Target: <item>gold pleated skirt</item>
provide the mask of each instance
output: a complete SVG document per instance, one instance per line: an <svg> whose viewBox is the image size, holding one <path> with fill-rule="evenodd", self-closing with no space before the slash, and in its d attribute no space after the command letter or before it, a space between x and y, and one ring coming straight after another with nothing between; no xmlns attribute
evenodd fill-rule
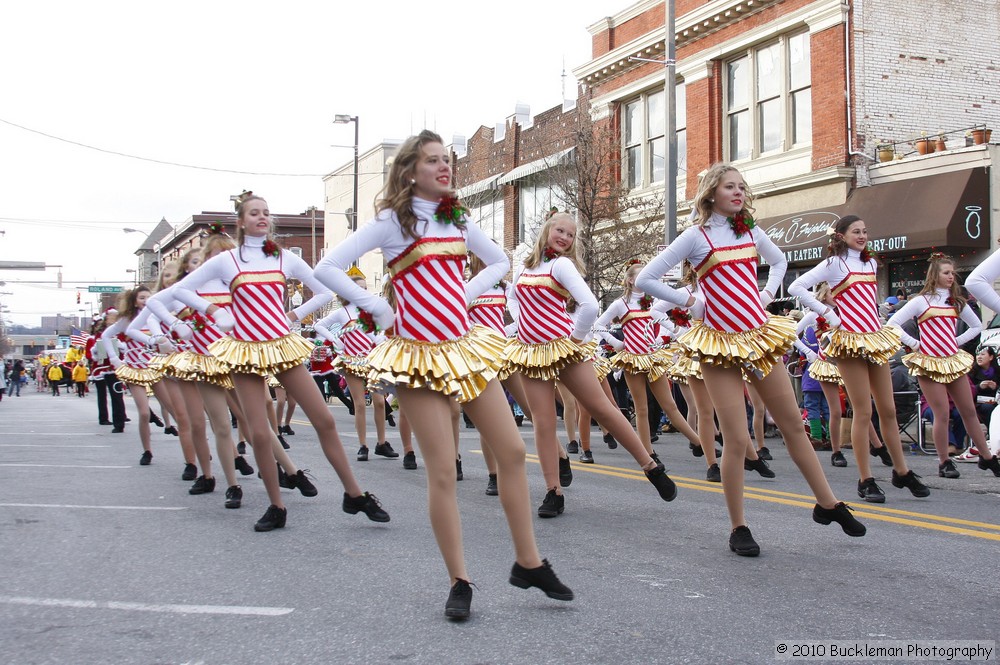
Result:
<svg viewBox="0 0 1000 665"><path fill-rule="evenodd" d="M827 383L833 383L839 385L843 384L839 370L836 365L826 360L817 359L809 365L807 371L810 376L817 381Z"/></svg>
<svg viewBox="0 0 1000 665"><path fill-rule="evenodd" d="M883 326L879 331L864 333L849 332L839 328L831 333L829 345L825 348L825 354L832 359L845 358L861 358L875 364L885 364L899 349L901 344L899 330L891 326Z"/></svg>
<svg viewBox="0 0 1000 665"><path fill-rule="evenodd" d="M218 386L228 390L234 387L230 374L231 368L213 355L204 355L191 351L183 351L169 355L162 363L163 372L165 376L188 382L203 382Z"/></svg>
<svg viewBox="0 0 1000 665"><path fill-rule="evenodd" d="M151 367L143 369L134 368L123 364L115 370L116 376L122 381L127 384L140 386L148 388L162 379L162 372Z"/></svg>
<svg viewBox="0 0 1000 665"><path fill-rule="evenodd" d="M606 378L615 368L611 360L598 354L593 357L593 365L595 373L599 382L603 382Z"/></svg>
<svg viewBox="0 0 1000 665"><path fill-rule="evenodd" d="M675 342L661 352L665 357L669 359L669 364L667 368L667 374L672 382L682 385L686 385L689 378L702 379L701 367L699 362L692 357L689 351L683 348L678 342Z"/></svg>
<svg viewBox="0 0 1000 665"><path fill-rule="evenodd" d="M220 361L231 367L231 371L239 374L276 375L302 364L312 354L313 344L296 333L290 333L278 339L258 342L237 340L230 336L224 336L209 345L209 351Z"/></svg>
<svg viewBox="0 0 1000 665"><path fill-rule="evenodd" d="M497 377L499 369L503 366L507 339L490 329L480 325L475 325L460 339L434 343L394 337L376 346L367 357L367 377L370 388L378 390L386 385L402 385L412 388L425 388L454 397L461 403L470 401L480 395L490 381Z"/></svg>
<svg viewBox="0 0 1000 665"><path fill-rule="evenodd" d="M903 356L902 361L912 375L925 377L942 384L948 384L968 374L974 364L974 357L966 351L960 349L957 353L950 356L942 357L929 356L918 351Z"/></svg>
<svg viewBox="0 0 1000 665"><path fill-rule="evenodd" d="M584 344L578 345L565 336L543 344L528 344L514 338L507 341L505 353L507 360L516 371L527 377L544 380L554 380L559 378L560 371L567 366L590 360L596 353L597 343L592 341Z"/></svg>
<svg viewBox="0 0 1000 665"><path fill-rule="evenodd" d="M668 373L671 362L667 357L660 352L645 354L636 354L623 350L615 354L611 359L614 369L620 369L631 375L646 374L650 383L654 382Z"/></svg>
<svg viewBox="0 0 1000 665"><path fill-rule="evenodd" d="M368 364L367 356L356 356L340 355L333 361L332 366L337 373L346 374L363 379L367 379L370 368Z"/></svg>
<svg viewBox="0 0 1000 665"><path fill-rule="evenodd" d="M692 360L724 367L740 367L746 379L752 374L762 377L768 375L774 366L791 347L796 337L796 322L788 317L771 315L763 325L752 330L737 332L718 331L699 321L677 341L690 353Z"/></svg>

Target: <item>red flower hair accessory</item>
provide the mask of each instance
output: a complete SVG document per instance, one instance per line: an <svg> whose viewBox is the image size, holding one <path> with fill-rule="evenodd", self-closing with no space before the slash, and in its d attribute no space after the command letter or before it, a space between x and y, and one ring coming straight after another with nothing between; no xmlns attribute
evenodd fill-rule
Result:
<svg viewBox="0 0 1000 665"><path fill-rule="evenodd" d="M752 216L740 211L733 216L726 218L737 237L740 237L749 232L756 224Z"/></svg>
<svg viewBox="0 0 1000 665"><path fill-rule="evenodd" d="M860 260L866 263L873 259L877 259L877 255L869 249L868 245L866 245L860 254Z"/></svg>
<svg viewBox="0 0 1000 665"><path fill-rule="evenodd" d="M357 321L360 328L365 332L377 332L378 328L371 313L364 310L359 310Z"/></svg>
<svg viewBox="0 0 1000 665"><path fill-rule="evenodd" d="M452 224L461 222L464 216L470 211L460 203L457 197L448 195L442 198L436 208L434 216L437 221L447 224Z"/></svg>
<svg viewBox="0 0 1000 665"><path fill-rule="evenodd" d="M684 327L689 327L692 319L690 312L683 308L675 307L668 311L667 314L675 326Z"/></svg>
<svg viewBox="0 0 1000 665"><path fill-rule="evenodd" d="M559 251L551 247L547 247L543 250L542 257L544 262L548 262L556 259L561 255Z"/></svg>
<svg viewBox="0 0 1000 665"><path fill-rule="evenodd" d="M263 251L265 256L271 256L276 258L280 256L281 251L279 246L273 240L267 239L263 244Z"/></svg>
<svg viewBox="0 0 1000 665"><path fill-rule="evenodd" d="M644 295L640 298L638 303L640 308L644 310L649 310L653 303L653 297L648 295Z"/></svg>
<svg viewBox="0 0 1000 665"><path fill-rule="evenodd" d="M816 321L815 332L819 334L829 331L830 327L829 323L826 318L822 316L818 316Z"/></svg>
<svg viewBox="0 0 1000 665"><path fill-rule="evenodd" d="M221 235L225 233L223 223L219 221L209 223L208 227L208 231L210 235Z"/></svg>

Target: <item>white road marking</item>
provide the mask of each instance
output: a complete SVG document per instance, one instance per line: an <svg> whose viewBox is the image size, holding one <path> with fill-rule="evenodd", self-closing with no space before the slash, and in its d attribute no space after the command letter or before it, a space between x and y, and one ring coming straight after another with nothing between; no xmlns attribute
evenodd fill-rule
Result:
<svg viewBox="0 0 1000 665"><path fill-rule="evenodd" d="M76 449L83 448L110 448L110 445L98 445L60 444L0 444L0 448L15 447L42 448L72 448Z"/></svg>
<svg viewBox="0 0 1000 665"><path fill-rule="evenodd" d="M56 468L63 468L84 469L88 468L97 469L125 469L132 467L128 465L108 466L102 465L83 465L71 464L67 465L61 464L39 464L17 463L0 463L0 467L33 467Z"/></svg>
<svg viewBox="0 0 1000 665"><path fill-rule="evenodd" d="M19 503L0 503L0 507L17 507L40 508L52 508L65 509L69 508L90 509L125 510L150 510L173 511L187 510L187 507L136 506L90 505L66 504L41 504Z"/></svg>
<svg viewBox="0 0 1000 665"><path fill-rule="evenodd" d="M129 602L19 597L0 596L0 603L22 605L92 609L108 609L185 614L216 614L266 616L281 616L293 612L295 608L273 607L156 604Z"/></svg>

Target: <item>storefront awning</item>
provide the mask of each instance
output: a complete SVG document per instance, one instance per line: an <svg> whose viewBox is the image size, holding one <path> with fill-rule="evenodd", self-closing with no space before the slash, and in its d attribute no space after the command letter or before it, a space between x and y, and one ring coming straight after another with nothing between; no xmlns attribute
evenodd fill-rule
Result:
<svg viewBox="0 0 1000 665"><path fill-rule="evenodd" d="M570 147L547 157L520 165L501 177L496 184L507 184L544 170L552 168L564 162L567 157L574 149L574 147Z"/></svg>
<svg viewBox="0 0 1000 665"><path fill-rule="evenodd" d="M459 198L464 199L491 189L495 189L497 182L504 174L498 174L484 179L461 188L456 192Z"/></svg>
<svg viewBox="0 0 1000 665"><path fill-rule="evenodd" d="M815 263L826 256L827 230L841 216L851 214L860 216L866 223L872 248L880 254L921 251L926 249L948 247L985 248L990 246L989 209L989 177L985 167L905 180L856 189L845 204L786 216L761 219L757 223L784 252L789 263Z"/></svg>

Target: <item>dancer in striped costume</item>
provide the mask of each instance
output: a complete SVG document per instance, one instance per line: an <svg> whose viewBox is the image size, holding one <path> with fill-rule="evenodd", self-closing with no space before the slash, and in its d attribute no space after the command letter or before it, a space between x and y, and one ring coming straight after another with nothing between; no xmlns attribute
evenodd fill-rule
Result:
<svg viewBox="0 0 1000 665"><path fill-rule="evenodd" d="M940 253L932 253L924 288L889 319L888 325L899 327L902 342L914 351L903 357L903 362L917 380L934 416L933 438L939 459L939 477L958 478L960 474L948 454L949 398L953 401L974 444L980 453L981 467L1000 477L1000 462L991 452L979 424L968 378L974 362L973 356L959 347L978 336L982 329L981 321L964 298L956 276L954 260ZM902 324L917 319L919 340L909 336L902 328ZM956 324L959 317L968 325L968 329L956 338Z"/></svg>
<svg viewBox="0 0 1000 665"><path fill-rule="evenodd" d="M695 305L690 308L676 306L666 301L657 300L652 309L666 314L673 324L674 334L673 340L663 353L671 362L668 373L672 381L678 384L689 408L688 422L696 425L699 443L688 444L693 456L706 458L706 480L710 482L721 482L721 471L715 445L716 430L714 405L703 380L699 361L677 340L689 331L693 325L700 323L704 313L704 302L697 288L697 276L689 261L684 261L682 277L678 287L688 292L688 297L695 297Z"/></svg>
<svg viewBox="0 0 1000 665"><path fill-rule="evenodd" d="M505 318L508 304L511 300L511 285L505 280L501 279L472 301L468 309L470 321L475 324L481 325L494 331L501 336L507 336ZM530 421L530 413L520 375L513 372L509 366L505 364L498 373L498 378L506 391L510 394ZM493 496L498 494L496 459L483 447L484 458L488 469L488 480L486 494ZM469 253L468 260L470 279L476 277L486 268L486 264L476 255Z"/></svg>
<svg viewBox="0 0 1000 665"><path fill-rule="evenodd" d="M623 297L613 301L595 323L596 328L605 328L613 322L621 322L624 339L624 349L611 358L613 368L623 370L626 381L633 398L638 433L647 451L657 460L650 441L650 426L648 420L647 386L675 428L688 439L691 445L700 445L698 435L682 416L672 396L669 380L661 381L667 374L672 360L653 345L658 337L656 330L659 326L668 334L673 331L673 326L668 316L653 309L654 299L635 289L635 279L642 267L642 261L635 260L626 267L623 286Z"/></svg>
<svg viewBox="0 0 1000 665"><path fill-rule="evenodd" d="M702 375L716 409L728 451L722 463L723 488L732 527L728 546L740 556L757 556L760 550L745 522L743 495L743 458L751 443L743 407L744 379L757 387L784 438L787 449L817 498L812 518L821 525L837 521L849 536L864 536L866 529L834 495L801 425L801 418L788 374L779 366L779 371L771 371L794 340L794 323L785 317L768 316L764 309L781 283L787 266L783 253L764 233L753 228L750 192L738 170L728 164L713 165L702 178L694 203L696 225L686 230L641 272L635 281L638 289L679 306L692 307L698 300L686 290L678 290L661 283L661 277L686 258L690 260L698 275L698 287L704 298L704 319L680 338L680 342L700 360ZM756 272L758 252L771 265L765 290L758 292Z"/></svg>
<svg viewBox="0 0 1000 665"><path fill-rule="evenodd" d="M164 369L182 380L181 387L194 412L207 414L216 442L216 448L227 483L224 506L229 509L241 508L242 503L242 487L237 483L236 470L245 476L253 474L254 469L237 450L232 437L230 410L243 430L249 427L235 393L229 366L215 358L209 351L210 345L225 335L209 318L175 300L176 286L152 296L147 306L159 318L166 323L183 338L189 338L190 346L184 354L175 355ZM193 271L206 260L235 247L235 242L218 226L212 225L209 236L197 250L198 254L188 260L188 272ZM286 475L282 486L297 487L304 496L316 496L317 490L303 472L296 469L276 439L272 439L272 449ZM231 295L222 280L213 280L199 289L198 295L211 303L224 308L231 304ZM208 492L208 484L205 480L191 488L195 494ZM192 418L196 436L199 428L204 432L204 418ZM181 310L175 315L166 303L172 303ZM188 395L192 388L198 395Z"/></svg>
<svg viewBox="0 0 1000 665"><path fill-rule="evenodd" d="M825 355L835 360L853 410L852 440L855 451L868 440L872 416L872 397L878 412L882 433L893 463L892 485L898 488L908 488L915 497L927 497L930 491L908 467L903 454L892 391L891 374L887 362L899 347L899 333L895 327L883 327L877 312L877 263L867 248L868 232L864 221L852 214L837 221L832 227L828 259L795 280L788 288L788 292L829 322L832 330ZM884 503L885 495L872 477L868 456L855 454L860 477L857 490L859 497L874 503ZM836 309L818 300L810 290L823 281L829 283Z"/></svg>
<svg viewBox="0 0 1000 665"><path fill-rule="evenodd" d="M563 512L565 502L558 479L559 443L556 436L554 383L557 378L574 394L580 404L620 442L638 463L663 500L673 501L678 491L662 465L649 454L629 422L617 407L608 400L599 383L592 362L596 343L583 344L597 317L598 303L584 280L576 242L577 225L569 214L556 212L545 221L522 270L514 280L518 314L518 336L510 341L507 352L510 364L522 375L526 394L531 410L536 446L548 492L538 510L539 517L554 517ZM577 301L579 310L575 326L565 307L570 297Z"/></svg>
<svg viewBox="0 0 1000 665"><path fill-rule="evenodd" d="M155 292L149 299L142 313L133 320L126 331L127 335L144 342L149 338L141 331L147 327L155 332L152 339L167 338L176 346L172 353L154 358L154 364L163 374L163 384L169 394L175 415L180 444L187 463L181 480L195 480L189 491L192 495L213 492L215 484L203 415L204 404L188 370L177 372L175 363L182 363L189 352L190 329L184 328L184 336L179 335L175 324L177 317L173 314L183 309L183 305L173 297L171 287L201 261L199 248L187 251L180 261L165 264L157 281ZM203 474L197 473L199 466Z"/></svg>
<svg viewBox="0 0 1000 665"><path fill-rule="evenodd" d="M467 305L506 274L510 264L502 251L477 227L469 222L452 191L450 155L439 136L426 130L404 142L396 153L375 219L330 251L316 269L317 277L344 298L370 313L381 328L394 327L395 335L369 353L369 380L396 385L400 405L415 432L427 470L429 509L432 527L450 579L451 590L444 610L447 617L460 620L469 617L472 593L465 562L456 493L451 405L455 399L462 403L498 462L500 496L516 552L509 582L522 588L538 587L553 599L572 600L573 592L561 583L537 549L530 512L524 447L496 376L502 364L505 339L489 329L470 324ZM345 272L361 255L380 247L389 265L396 304L395 314L386 301L358 287ZM488 267L466 285L463 275L467 250L478 254Z"/></svg>
<svg viewBox="0 0 1000 665"><path fill-rule="evenodd" d="M369 455L366 424L367 407L365 398L368 354L384 336L378 334L370 314L340 297L341 307L313 325L316 333L325 339L340 346L334 367L342 373L347 383L354 405L354 420L360 446L357 455L357 461L368 461ZM376 435L375 454L388 458L399 458L398 454L386 439L385 400L381 394L372 394L372 406ZM367 291L367 279L361 275L354 277L355 285Z"/></svg>
<svg viewBox="0 0 1000 665"><path fill-rule="evenodd" d="M142 312L150 295L150 289L143 285L122 294L119 299L117 320L102 333L101 342L117 377L128 386L136 407L140 440L144 451L140 459L140 465L149 465L153 457L150 444L150 411L148 389L155 394L165 413L170 409L169 396L161 382L161 372L149 367L152 354L142 342L126 336L125 332L132 320ZM124 346L124 355L120 357L118 345Z"/></svg>
<svg viewBox="0 0 1000 665"><path fill-rule="evenodd" d="M389 517L373 495L362 492L352 472L329 409L302 362L310 355L312 345L290 329L291 324L329 302L333 298L312 275L312 271L304 261L279 247L272 238L272 223L266 201L246 191L236 203L238 248L217 255L177 284L175 298L212 318L220 331L232 330L232 335L218 339L208 347L210 352L232 368L235 388L247 419L255 458L271 504L254 528L259 532L285 527L287 513L281 497L276 462L272 449L272 431L267 419L265 377L272 373L302 407L315 429L325 456L334 468L344 487L343 510L350 514L365 513L372 521L387 522ZM314 293L313 298L287 313L283 305L287 277L298 279ZM231 310L221 307L196 293L214 280L220 280L232 294Z"/></svg>

